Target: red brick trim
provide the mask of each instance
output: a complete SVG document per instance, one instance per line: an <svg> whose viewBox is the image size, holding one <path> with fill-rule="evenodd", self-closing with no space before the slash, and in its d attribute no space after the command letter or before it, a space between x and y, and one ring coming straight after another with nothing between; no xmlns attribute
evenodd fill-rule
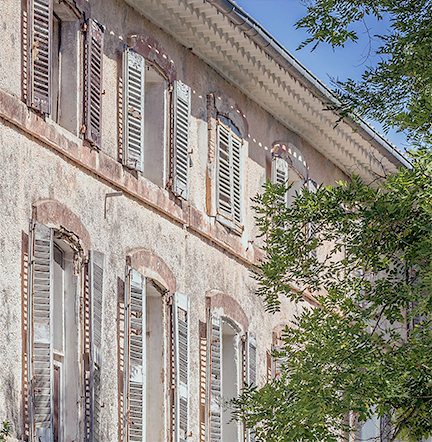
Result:
<svg viewBox="0 0 432 442"><path fill-rule="evenodd" d="M144 276L153 277L152 272L154 275L154 279L161 283L173 294L176 290L176 278L168 266L163 259L151 251L142 249L128 254L126 261L127 265L143 274Z"/></svg>
<svg viewBox="0 0 432 442"><path fill-rule="evenodd" d="M233 298L231 296L219 291L212 290L206 293L206 303L208 308L214 309L219 308L223 309L223 314L228 317L232 319L236 322L242 327L242 331L247 331L249 327L249 322L247 317L243 309L239 303Z"/></svg>
<svg viewBox="0 0 432 442"><path fill-rule="evenodd" d="M170 83L177 79L177 71L174 62L165 50L160 44L160 43L151 36L132 36L127 40L130 47L147 60L153 63L159 67L167 77Z"/></svg>
<svg viewBox="0 0 432 442"><path fill-rule="evenodd" d="M243 112L238 105L232 98L225 94L220 92L216 92L218 93L214 93L214 104L216 108L218 114L224 115L231 120L240 132L243 138L247 138L249 133L249 129L248 122Z"/></svg>
<svg viewBox="0 0 432 442"><path fill-rule="evenodd" d="M78 238L85 253L87 253L91 245L89 233L79 218L73 212L60 202L52 200L43 200L33 204L32 209L32 218L41 223L49 227L52 227L60 230L64 229L74 234Z"/></svg>

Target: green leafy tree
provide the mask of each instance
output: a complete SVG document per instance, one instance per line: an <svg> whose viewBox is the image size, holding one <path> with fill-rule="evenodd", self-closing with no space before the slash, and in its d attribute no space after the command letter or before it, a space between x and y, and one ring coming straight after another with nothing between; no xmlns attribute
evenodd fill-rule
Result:
<svg viewBox="0 0 432 442"><path fill-rule="evenodd" d="M10 436L11 425L10 422L6 421L3 421L0 430L0 442L4 442L6 441L8 436Z"/></svg>
<svg viewBox="0 0 432 442"><path fill-rule="evenodd" d="M328 104L330 108L337 109L341 116L352 115L353 110L360 115L369 117L383 124L384 129L394 128L405 131L412 142L426 146L431 144L432 110L432 2L428 0L305 0L301 2L308 6L307 15L297 22L297 27L306 29L311 36L300 46L312 45L313 50L319 43L326 43L335 48L344 46L347 41L357 41L356 23L364 23L371 40L370 49L371 55L378 55L380 60L375 66L366 68L360 82L349 79L344 82L336 81L341 105ZM390 24L383 35L371 35L368 25L373 19L381 20L387 18Z"/></svg>
<svg viewBox="0 0 432 442"><path fill-rule="evenodd" d="M413 168L401 170L374 189L365 185L355 175L350 182L333 187L321 185L316 193L304 191L289 208L279 202L287 188L267 183L263 194L255 198L258 225L265 240L265 258L255 271L259 285L258 294L263 297L270 312L278 311L281 295L304 306L294 322L285 329L283 337L284 345L276 356L283 361L282 375L262 388L248 387L234 405L236 416L246 421L248 428L254 428L259 441L322 441L335 442L352 431L354 421L361 423L376 415L388 422L383 428L382 440L405 439L417 441L432 434L432 334L431 329L432 293L432 155L424 150L413 154ZM306 293L314 296L318 307L312 308L303 301ZM316 227L317 235L310 235L312 224Z"/></svg>
<svg viewBox="0 0 432 442"><path fill-rule="evenodd" d="M288 209L278 202L287 188L267 183L263 194L255 198L258 225L265 241L265 258L257 268L258 295L262 296L269 312L278 311L282 296L303 305L298 316L284 331L282 348L274 356L283 361L281 375L261 388L247 386L234 404L235 417L243 420L259 439L273 442L314 441L336 442L342 437L348 438L356 426L377 415L383 420L381 441L401 439L416 441L432 435L432 259L432 157L431 150L432 102L432 2L423 0L302 0L308 6L307 15L296 24L311 34L302 46L326 43L335 48L357 39L355 23L388 17L390 24L386 34L371 36L381 60L377 65L366 69L360 81L336 81L338 103L328 103L329 108L337 111L341 117L360 115L378 120L388 129L404 130L417 150L409 155L413 168L403 170L376 183L375 189L363 184L358 177L334 187L320 186L315 194L305 190ZM304 294L315 297L316 307L304 302ZM310 235L314 225L317 235Z"/></svg>

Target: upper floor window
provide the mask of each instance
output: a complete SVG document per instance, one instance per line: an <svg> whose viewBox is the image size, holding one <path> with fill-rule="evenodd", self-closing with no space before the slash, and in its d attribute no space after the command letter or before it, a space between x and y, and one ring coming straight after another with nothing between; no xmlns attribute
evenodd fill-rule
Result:
<svg viewBox="0 0 432 442"><path fill-rule="evenodd" d="M186 199L188 198L189 165L189 136L191 92L189 87L178 81L173 82L172 95L168 94L168 79L160 68L127 46L124 53L124 89L123 100L124 118L123 141L123 163L130 168L142 172L144 176L162 188L168 183L174 193ZM169 118L170 109L167 103L171 100L172 104L172 119ZM166 149L166 145L171 145L171 150Z"/></svg>
<svg viewBox="0 0 432 442"><path fill-rule="evenodd" d="M219 114L217 129L217 178L216 195L217 207L217 219L235 231L239 233L243 232L242 221L242 212L243 208L242 201L242 149L243 141L240 132L229 119Z"/></svg>
<svg viewBox="0 0 432 442"><path fill-rule="evenodd" d="M85 32L85 44L83 44L81 30L83 18L76 9L69 7L67 3L59 0L28 0L28 25L26 90L28 105L42 113L49 115L54 121L75 134L83 133L85 138L96 147L100 147L101 125L102 63L103 41L103 28L93 20L89 20L84 26ZM81 95L81 82L84 77L84 96Z"/></svg>
<svg viewBox="0 0 432 442"><path fill-rule="evenodd" d="M291 186L287 191L283 197L280 197L280 202L285 203L286 207L290 207L294 200L296 195L302 191L304 182L304 178L299 174L299 172L289 165L287 161L279 156L274 155L272 165L272 182L276 184L288 186L289 185Z"/></svg>

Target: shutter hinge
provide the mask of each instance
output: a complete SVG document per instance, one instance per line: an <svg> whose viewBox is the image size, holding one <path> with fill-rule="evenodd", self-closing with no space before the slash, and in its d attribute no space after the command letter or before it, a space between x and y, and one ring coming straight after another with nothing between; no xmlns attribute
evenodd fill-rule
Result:
<svg viewBox="0 0 432 442"><path fill-rule="evenodd" d="M171 294L167 299L167 304L168 306L172 305L173 301L173 297Z"/></svg>

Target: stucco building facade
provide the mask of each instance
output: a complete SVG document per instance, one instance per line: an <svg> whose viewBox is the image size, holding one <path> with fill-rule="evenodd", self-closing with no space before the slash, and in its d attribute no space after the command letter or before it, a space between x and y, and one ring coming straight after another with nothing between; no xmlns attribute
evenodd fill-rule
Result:
<svg viewBox="0 0 432 442"><path fill-rule="evenodd" d="M2 0L0 32L0 142L2 210L0 214L0 356L0 421L11 421L13 437L21 441L241 441L249 438L241 424L230 423L225 401L236 395L244 382L262 385L276 373L269 354L278 331L292 319L297 307L284 301L279 314L269 315L256 295L250 271L262 256L251 201L266 180L295 182L294 188L348 179L353 171L367 182L404 164L404 158L366 124L343 121L335 128L336 114L322 110L331 93L247 15L227 0Z"/></svg>

